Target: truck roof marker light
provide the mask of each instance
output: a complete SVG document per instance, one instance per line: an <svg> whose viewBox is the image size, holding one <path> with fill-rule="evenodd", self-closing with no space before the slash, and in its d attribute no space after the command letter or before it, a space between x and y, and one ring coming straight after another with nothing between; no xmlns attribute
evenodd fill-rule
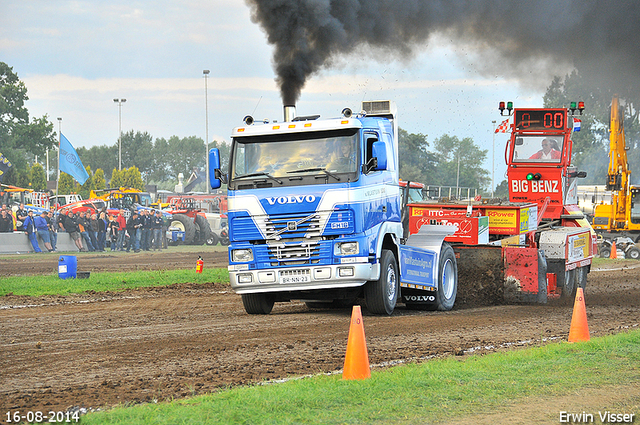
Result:
<svg viewBox="0 0 640 425"><path fill-rule="evenodd" d="M278 130L280 129L280 125L276 125L272 127L272 130Z"/></svg>
<svg viewBox="0 0 640 425"><path fill-rule="evenodd" d="M245 130L245 128L239 128L238 127L237 132L244 132Z"/></svg>
<svg viewBox="0 0 640 425"><path fill-rule="evenodd" d="M312 127L312 123L305 123L304 126L306 128L308 128Z"/></svg>
<svg viewBox="0 0 640 425"><path fill-rule="evenodd" d="M290 129L294 129L296 126L295 124L291 124L287 127Z"/></svg>

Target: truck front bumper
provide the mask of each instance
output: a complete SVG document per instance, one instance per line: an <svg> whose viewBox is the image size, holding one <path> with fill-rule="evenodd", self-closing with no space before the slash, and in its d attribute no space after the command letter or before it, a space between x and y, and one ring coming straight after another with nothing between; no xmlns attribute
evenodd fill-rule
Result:
<svg viewBox="0 0 640 425"><path fill-rule="evenodd" d="M330 289L362 286L368 281L379 278L379 264L361 263L318 266L305 266L286 268L254 270L237 270L237 266L229 265L230 281L231 285L235 292L239 294L294 291L300 291Z"/></svg>

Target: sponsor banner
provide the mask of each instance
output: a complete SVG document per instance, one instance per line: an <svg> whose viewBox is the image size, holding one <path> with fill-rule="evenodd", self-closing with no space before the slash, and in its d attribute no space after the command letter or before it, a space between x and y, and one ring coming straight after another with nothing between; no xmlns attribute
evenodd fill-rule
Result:
<svg viewBox="0 0 640 425"><path fill-rule="evenodd" d="M454 234L445 237L445 241L452 242L460 242L466 244L489 244L489 217L476 217L456 216L444 218L430 218L426 216L414 216L410 218L409 226L411 235L417 233L422 225L427 224L450 225L455 226L456 230Z"/></svg>
<svg viewBox="0 0 640 425"><path fill-rule="evenodd" d="M590 232L586 232L576 235L572 235L568 237L567 246L568 262L577 261L589 257L589 246L591 239Z"/></svg>

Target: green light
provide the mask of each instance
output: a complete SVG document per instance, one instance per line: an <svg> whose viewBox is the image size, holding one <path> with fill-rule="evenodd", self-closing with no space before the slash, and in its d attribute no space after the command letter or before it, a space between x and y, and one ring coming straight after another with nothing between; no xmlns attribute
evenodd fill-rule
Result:
<svg viewBox="0 0 640 425"><path fill-rule="evenodd" d="M513 109L513 102L509 101L508 103L507 101L507 109L509 110Z"/></svg>
<svg viewBox="0 0 640 425"><path fill-rule="evenodd" d="M530 181L531 179L532 181L534 177L533 173L528 173L526 177L526 179Z"/></svg>
<svg viewBox="0 0 640 425"><path fill-rule="evenodd" d="M576 102L574 101L572 102L570 102L570 109L576 109Z"/></svg>

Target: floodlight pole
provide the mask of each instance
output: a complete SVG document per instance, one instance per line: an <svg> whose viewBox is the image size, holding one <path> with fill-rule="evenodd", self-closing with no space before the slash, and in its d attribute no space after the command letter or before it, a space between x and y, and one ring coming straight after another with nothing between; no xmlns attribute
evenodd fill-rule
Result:
<svg viewBox="0 0 640 425"><path fill-rule="evenodd" d="M494 198L495 183L494 179L495 169L495 128L496 120L493 120L492 123L493 145L492 143L492 183L491 194L491 198Z"/></svg>
<svg viewBox="0 0 640 425"><path fill-rule="evenodd" d="M121 111L122 103L126 102L126 99L113 99L114 102L118 104L119 110L119 127L118 148L119 154L118 167L119 172L121 169L121 140L122 136L121 125Z"/></svg>
<svg viewBox="0 0 640 425"><path fill-rule="evenodd" d="M207 80L211 70L203 70L203 73L205 85L205 149L206 167L205 171L206 177L206 192L211 194L209 171L209 147L208 124L208 93Z"/></svg>

